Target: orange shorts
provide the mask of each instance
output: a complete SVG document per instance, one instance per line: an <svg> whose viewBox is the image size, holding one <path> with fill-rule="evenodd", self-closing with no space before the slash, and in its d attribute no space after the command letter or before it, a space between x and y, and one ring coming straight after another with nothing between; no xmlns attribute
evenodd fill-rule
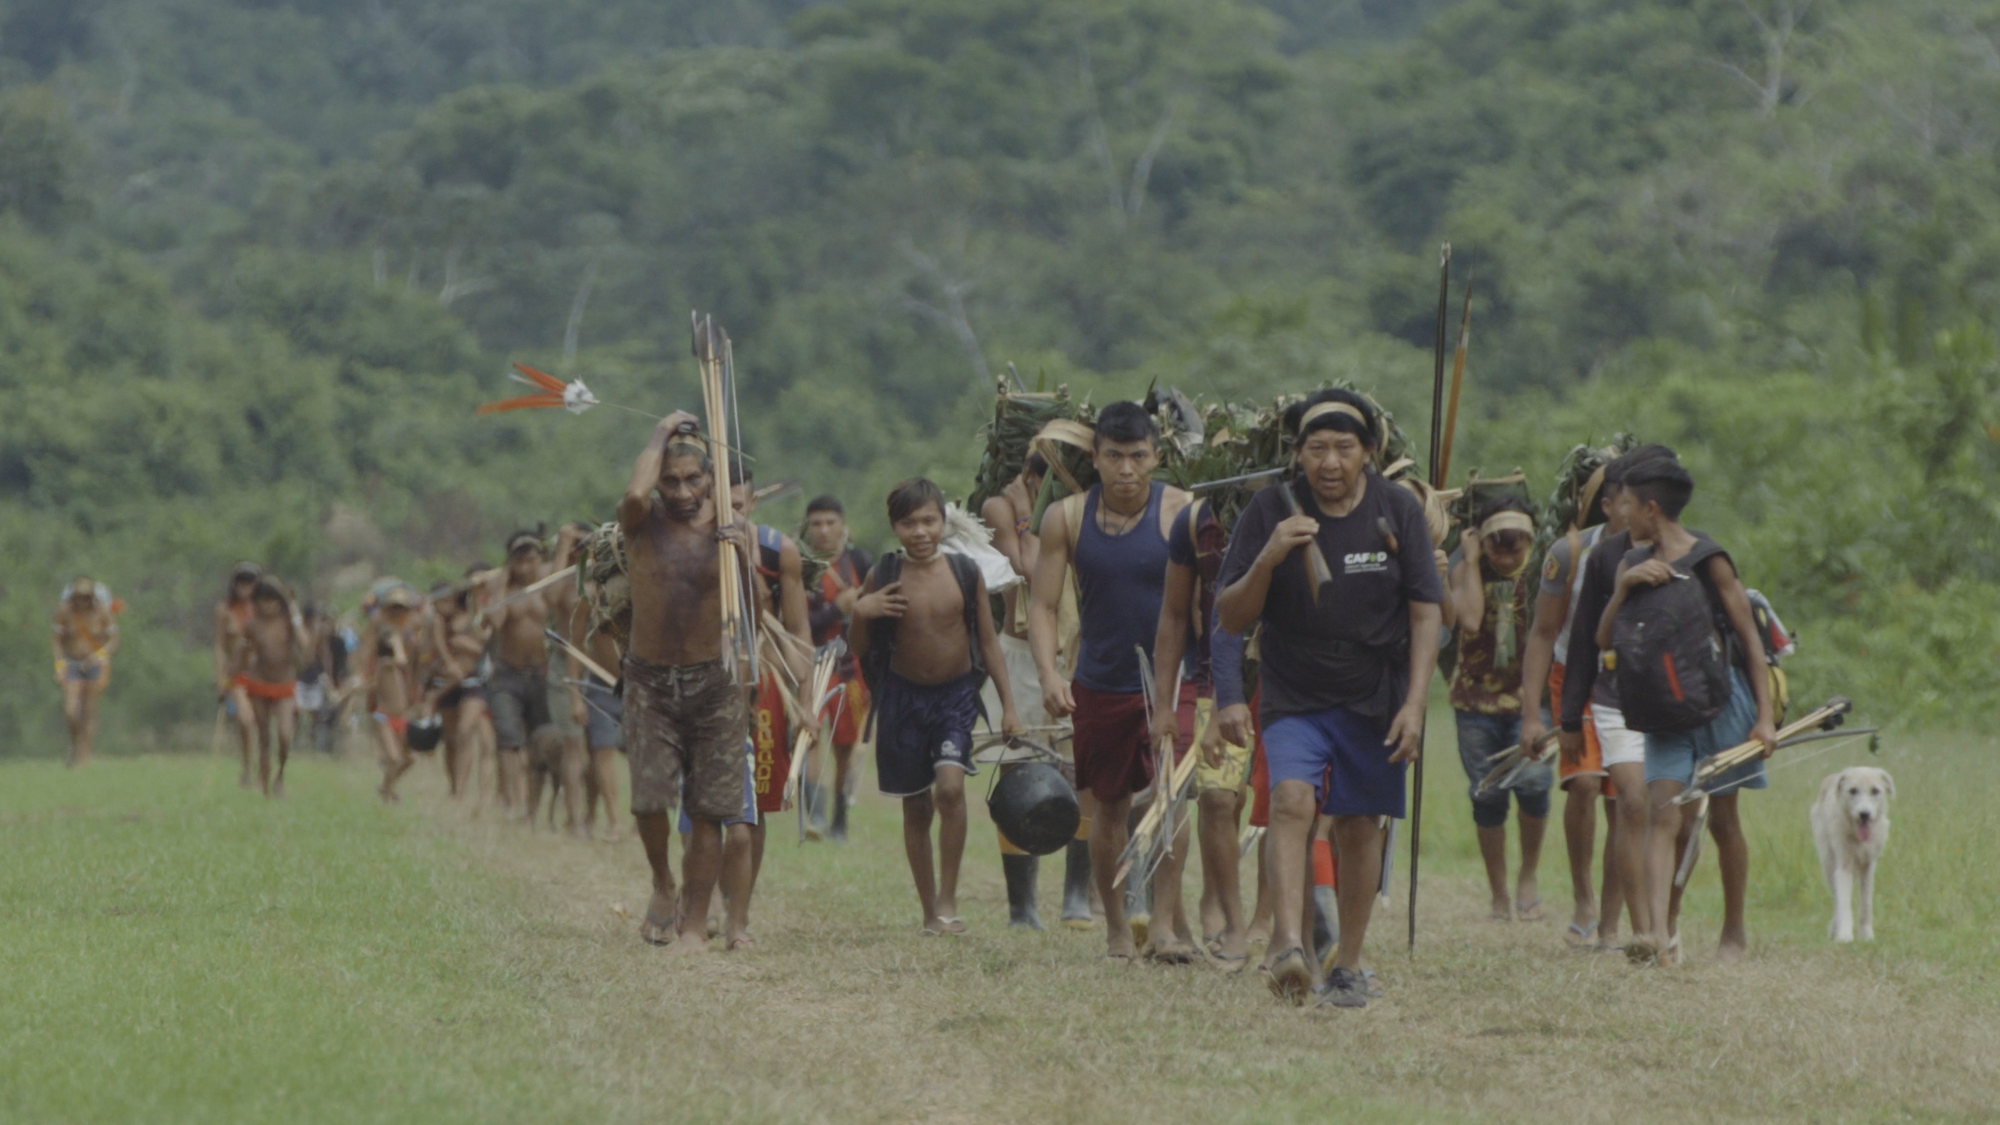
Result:
<svg viewBox="0 0 2000 1125"><path fill-rule="evenodd" d="M755 753L754 768L756 802L759 813L771 813L783 811L784 789L790 773L791 753L789 724L775 676L768 672L759 685L751 714L752 724L751 737Z"/></svg>
<svg viewBox="0 0 2000 1125"><path fill-rule="evenodd" d="M839 747L851 747L860 741L871 700L865 685L858 675L841 683L843 694L825 707L821 713L822 720L832 719L833 724L833 745Z"/></svg>
<svg viewBox="0 0 2000 1125"><path fill-rule="evenodd" d="M1613 796L1613 788L1602 760L1601 746L1590 711L1586 708L1583 722L1584 750L1581 760L1573 764L1559 760L1559 785L1566 790L1571 779L1578 777L1591 776L1602 778L1602 792L1607 796ZM1559 710L1566 666L1559 663L1552 665L1548 683L1548 697L1553 705L1552 710Z"/></svg>
<svg viewBox="0 0 2000 1125"><path fill-rule="evenodd" d="M291 681L272 683L255 679L243 673L238 673L233 678L234 685L243 688L251 698L269 701L282 701L294 699L295 682Z"/></svg>

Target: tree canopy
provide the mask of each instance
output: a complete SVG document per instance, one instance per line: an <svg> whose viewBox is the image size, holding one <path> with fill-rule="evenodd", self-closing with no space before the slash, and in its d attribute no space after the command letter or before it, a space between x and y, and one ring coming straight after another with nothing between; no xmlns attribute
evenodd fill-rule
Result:
<svg viewBox="0 0 2000 1125"><path fill-rule="evenodd" d="M1105 401L1159 382L1211 397L1261 398L1342 377L1371 388L1404 419L1427 412L1438 242L1473 288L1472 384L1457 446L1461 465L1526 469L1538 495L1568 445L1626 429L1679 447L1699 480L1691 520L1717 534L1803 636L1801 692L1846 691L1875 714L1954 722L1999 705L2000 363L2000 5L1987 0L1340 0L849 0L491 0L475 5L428 0L0 0L0 427L0 540L16 563L0 595L8 751L49 751L57 726L34 644L63 580L89 571L130 603L113 720L128 733L203 721L207 612L228 563L250 556L337 602L374 572L423 580L458 572L513 526L605 516L645 431L630 414L471 416L474 404L508 394L508 360L587 380L605 399L656 412L697 402L687 312L711 310L736 340L746 437L761 475L843 495L864 539L886 534L878 500L895 480L921 473L966 490L995 379L1007 369Z"/></svg>

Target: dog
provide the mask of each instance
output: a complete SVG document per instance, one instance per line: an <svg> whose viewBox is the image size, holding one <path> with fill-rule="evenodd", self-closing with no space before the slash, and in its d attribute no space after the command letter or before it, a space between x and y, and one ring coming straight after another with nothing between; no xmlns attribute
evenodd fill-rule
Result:
<svg viewBox="0 0 2000 1125"><path fill-rule="evenodd" d="M1810 816L1815 845L1835 905L1827 933L1836 942L1874 939L1872 902L1876 866L1887 844L1890 826L1888 803L1894 794L1894 781L1886 771L1871 767L1852 767L1824 778Z"/></svg>

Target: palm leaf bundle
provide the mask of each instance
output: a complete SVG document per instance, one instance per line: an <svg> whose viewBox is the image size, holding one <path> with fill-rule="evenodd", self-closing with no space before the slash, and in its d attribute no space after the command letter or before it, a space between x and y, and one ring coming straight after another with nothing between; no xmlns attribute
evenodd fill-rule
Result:
<svg viewBox="0 0 2000 1125"><path fill-rule="evenodd" d="M1019 474L1037 435L1052 421L1076 420L1081 412L1089 409L1071 402L1067 385L1059 385L1055 391L1046 393L1011 390L1007 378L996 379L996 398L992 420L981 431L985 441L985 449L966 505L967 511L978 512L986 500L998 495Z"/></svg>

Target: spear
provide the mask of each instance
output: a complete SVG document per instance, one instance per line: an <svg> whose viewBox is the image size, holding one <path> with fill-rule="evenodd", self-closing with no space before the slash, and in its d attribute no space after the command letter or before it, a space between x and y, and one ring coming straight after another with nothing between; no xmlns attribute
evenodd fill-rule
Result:
<svg viewBox="0 0 2000 1125"><path fill-rule="evenodd" d="M1468 273L1464 295L1462 315L1455 352L1442 433L1442 450L1437 462L1435 487L1442 488L1449 475L1460 397L1467 360L1469 337L1471 286Z"/></svg>
<svg viewBox="0 0 2000 1125"><path fill-rule="evenodd" d="M1435 335L1433 399L1429 453L1430 480L1433 488L1440 489L1444 486L1441 459L1441 430L1444 420L1444 380L1445 354L1448 320L1450 243L1441 246L1439 299ZM1416 935L1421 826L1424 775L1421 732L1412 791L1410 884L1407 931L1408 950L1413 956Z"/></svg>

